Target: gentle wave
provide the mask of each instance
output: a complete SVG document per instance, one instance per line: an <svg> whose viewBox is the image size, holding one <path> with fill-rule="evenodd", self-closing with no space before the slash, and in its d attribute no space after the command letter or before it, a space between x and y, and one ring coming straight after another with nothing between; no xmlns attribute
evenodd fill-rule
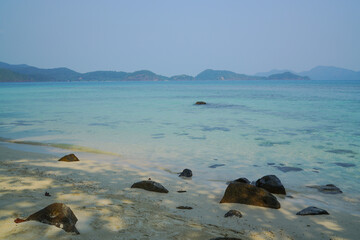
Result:
<svg viewBox="0 0 360 240"><path fill-rule="evenodd" d="M109 155L114 156L121 156L121 155L116 153L104 151L87 147L83 146L61 143L48 143L29 141L25 141L8 139L0 137L0 141L5 142L19 144L23 144L37 146L51 147L69 150L97 154Z"/></svg>

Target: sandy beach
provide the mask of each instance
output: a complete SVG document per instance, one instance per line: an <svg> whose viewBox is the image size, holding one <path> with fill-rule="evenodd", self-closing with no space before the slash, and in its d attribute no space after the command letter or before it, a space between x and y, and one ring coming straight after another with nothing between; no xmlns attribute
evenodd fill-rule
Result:
<svg viewBox="0 0 360 240"><path fill-rule="evenodd" d="M359 232L360 217L332 209L327 209L331 215L309 216L297 216L295 213L308 206L293 193L294 199L277 196L282 208L278 210L239 204L218 204L224 191L214 190L211 183L207 185L201 184L194 179L190 180L179 178L173 173L159 174L156 169L146 166L148 170L131 165L128 161L120 159L118 164L114 164L109 161L100 162L107 156L79 152L75 153L79 158L80 162L58 162L58 154L47 154L21 151L1 145L0 150L0 159L1 163L0 174L0 239L210 239L218 237L235 237L243 239L357 239ZM72 209L78 219L76 226L81 235L74 235L54 226L32 221L16 224L13 219L24 218L54 202L64 203ZM160 183L168 189L169 193L165 194L130 188L132 183L150 178ZM240 210L244 217L224 218L224 214L231 209ZM193 210L179 210L176 206L191 206ZM50 193L51 197L43 196L46 191ZM177 193L178 189L188 191L183 193ZM197 169L193 169L195 175Z"/></svg>

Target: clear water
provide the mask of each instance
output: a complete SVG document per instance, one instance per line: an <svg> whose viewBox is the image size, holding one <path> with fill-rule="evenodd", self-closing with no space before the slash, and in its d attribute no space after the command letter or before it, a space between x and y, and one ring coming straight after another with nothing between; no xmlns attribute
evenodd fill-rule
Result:
<svg viewBox="0 0 360 240"><path fill-rule="evenodd" d="M6 138L41 142L74 144L121 154L122 158L131 159L136 162L169 168L174 171L180 171L186 167L191 168L205 179L225 181L240 177L246 177L253 181L266 174L276 174L292 191L308 191L305 185L334 183L344 191L351 194L352 201L360 196L360 111L360 82L350 81L207 81L203 82L140 82L32 83L0 83L0 137ZM285 173L275 168L282 165L301 168L302 171ZM207 105L193 105L198 100L207 101ZM208 168L214 164L225 164L217 168ZM341 167L339 163L350 164L350 167Z"/></svg>

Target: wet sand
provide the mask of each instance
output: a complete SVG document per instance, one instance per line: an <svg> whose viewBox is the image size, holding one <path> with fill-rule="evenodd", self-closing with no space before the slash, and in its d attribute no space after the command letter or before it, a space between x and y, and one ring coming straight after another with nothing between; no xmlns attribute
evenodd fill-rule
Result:
<svg viewBox="0 0 360 240"><path fill-rule="evenodd" d="M0 239L131 239L209 239L226 236L244 239L357 239L360 234L360 216L335 209L326 209L331 215L313 216L296 216L297 212L309 206L307 201L300 199L293 193L294 199L277 196L281 204L280 210L237 204L218 204L226 188L226 184L219 190L217 182L203 182L196 179L186 180L178 177L170 171L164 171L160 174L158 169L152 168L150 164L134 165L131 161L119 158L116 164L106 161L106 155L75 152L80 162L57 162L59 153L47 154L32 152L27 152L9 148L2 144L0 150ZM64 203L72 209L78 219L76 226L81 235L74 235L54 226L31 221L18 224L13 223L15 218L24 218L54 202ZM168 194L150 192L140 189L130 189L132 183L149 178L160 183L169 190ZM231 209L239 210L244 217L224 218L224 214ZM190 206L191 210L176 208L179 206ZM52 197L46 197L44 192L49 192ZM187 192L178 193L179 189ZM197 169L192 169L195 175Z"/></svg>

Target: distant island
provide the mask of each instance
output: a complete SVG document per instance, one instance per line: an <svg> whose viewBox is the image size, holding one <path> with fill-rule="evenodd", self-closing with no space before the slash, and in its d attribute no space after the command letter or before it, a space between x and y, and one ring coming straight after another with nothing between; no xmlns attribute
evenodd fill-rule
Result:
<svg viewBox="0 0 360 240"><path fill-rule="evenodd" d="M136 71L131 73L119 71L97 71L85 73L79 73L67 68L62 68L44 69L38 68L24 64L18 65L14 65L0 62L0 82L54 82L77 81L190 81L213 80L311 80L360 80L360 72L356 72L350 70L332 67L317 67L305 72L299 73L299 74L286 70L282 71L278 70L273 70L267 73L265 72L254 75L239 74L231 71L207 69L195 76L183 75L178 75L169 77L160 75L147 70Z"/></svg>

